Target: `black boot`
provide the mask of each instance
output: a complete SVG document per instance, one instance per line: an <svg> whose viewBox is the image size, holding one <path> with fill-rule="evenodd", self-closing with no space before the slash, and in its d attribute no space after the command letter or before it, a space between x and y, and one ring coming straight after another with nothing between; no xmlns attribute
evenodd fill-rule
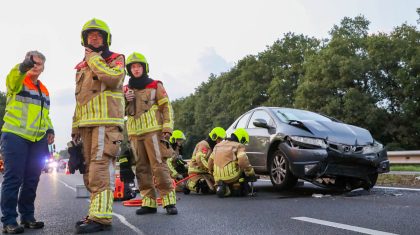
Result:
<svg viewBox="0 0 420 235"><path fill-rule="evenodd" d="M5 233L16 234L25 232L24 231L24 227L19 225L15 225L11 224L12 225L5 225L3 228L2 232Z"/></svg>
<svg viewBox="0 0 420 235"><path fill-rule="evenodd" d="M91 220L87 220L82 224L80 226L76 227L76 234L93 233L103 231L107 231L111 229L111 225L105 225Z"/></svg>
<svg viewBox="0 0 420 235"><path fill-rule="evenodd" d="M171 204L173 205L167 205L165 208L167 212L167 214L171 215L175 215L178 214L177 207L176 209L175 205Z"/></svg>
<svg viewBox="0 0 420 235"><path fill-rule="evenodd" d="M44 227L44 222L38 221L22 221L21 224L25 228L36 229L40 229Z"/></svg>
<svg viewBox="0 0 420 235"><path fill-rule="evenodd" d="M217 184L216 191L216 193L219 198L223 198L225 195L226 190L226 186L223 181L219 181Z"/></svg>
<svg viewBox="0 0 420 235"><path fill-rule="evenodd" d="M86 217L76 222L75 226L76 224L76 228L77 227L84 223L88 220L88 216L86 216Z"/></svg>
<svg viewBox="0 0 420 235"><path fill-rule="evenodd" d="M141 208L136 210L136 214L138 215L149 214L155 213L157 212L157 208L148 207L146 206L142 206Z"/></svg>
<svg viewBox="0 0 420 235"><path fill-rule="evenodd" d="M182 189L184 194L186 195L190 194L191 191L190 190L187 185L186 183L185 185L183 185Z"/></svg>

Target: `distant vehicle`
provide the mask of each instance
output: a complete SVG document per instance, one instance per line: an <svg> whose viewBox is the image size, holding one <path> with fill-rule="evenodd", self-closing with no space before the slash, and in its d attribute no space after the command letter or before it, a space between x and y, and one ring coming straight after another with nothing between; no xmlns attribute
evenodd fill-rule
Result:
<svg viewBox="0 0 420 235"><path fill-rule="evenodd" d="M51 173L55 171L58 172L58 164L56 160L55 162L55 159L48 157L46 157L44 161L44 166L42 170L43 171L46 173Z"/></svg>
<svg viewBox="0 0 420 235"><path fill-rule="evenodd" d="M237 128L245 128L250 136L250 141L246 149L251 164L258 174L268 174L274 187L279 190L284 190L295 186L299 178L323 187L329 187L346 190L358 188L370 189L376 184L378 173L389 172L389 161L383 145L374 139L368 130L341 122L335 119L309 111L289 108L271 107L260 107L251 110L240 116L227 130L228 136Z"/></svg>
<svg viewBox="0 0 420 235"><path fill-rule="evenodd" d="M58 162L58 169L63 170L65 170L68 163L68 160L70 159L60 159Z"/></svg>

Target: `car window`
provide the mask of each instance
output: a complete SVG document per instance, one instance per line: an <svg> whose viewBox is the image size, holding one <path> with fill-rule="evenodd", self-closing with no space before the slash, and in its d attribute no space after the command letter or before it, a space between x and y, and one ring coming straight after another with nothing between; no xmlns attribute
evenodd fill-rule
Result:
<svg viewBox="0 0 420 235"><path fill-rule="evenodd" d="M243 115L237 123L236 127L234 128L246 128L246 125L248 120L251 113L246 113L248 114Z"/></svg>
<svg viewBox="0 0 420 235"><path fill-rule="evenodd" d="M266 111L260 110L258 110L253 113L253 114L248 125L248 128L259 128L255 126L254 127L253 122L257 119L262 119L266 121L268 125L273 125L273 121L272 119Z"/></svg>
<svg viewBox="0 0 420 235"><path fill-rule="evenodd" d="M316 113L304 110L293 109L285 108L275 108L277 109L273 109L273 111L280 120L284 122L288 122L292 120L296 120L301 121L305 120L322 121L332 121L332 120L326 117Z"/></svg>

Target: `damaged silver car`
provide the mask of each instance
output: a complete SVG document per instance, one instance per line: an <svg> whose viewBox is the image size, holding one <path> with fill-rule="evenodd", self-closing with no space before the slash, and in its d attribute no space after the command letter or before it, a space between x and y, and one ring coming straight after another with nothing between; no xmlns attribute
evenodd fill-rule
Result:
<svg viewBox="0 0 420 235"><path fill-rule="evenodd" d="M251 164L258 174L268 174L274 187L279 190L284 190L295 186L299 178L323 187L331 187L346 190L358 188L370 189L375 185L379 173L389 172L389 161L383 145L374 139L368 130L352 125L346 124L335 119L309 111L289 108L271 107L260 107L249 111L242 115L228 128L227 133L231 133L237 128L245 128L249 133L250 141L247 147L247 152Z"/></svg>

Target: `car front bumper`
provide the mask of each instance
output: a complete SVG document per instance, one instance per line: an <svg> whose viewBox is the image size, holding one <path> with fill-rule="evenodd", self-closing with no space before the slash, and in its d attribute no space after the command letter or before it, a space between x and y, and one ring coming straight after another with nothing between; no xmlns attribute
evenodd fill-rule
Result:
<svg viewBox="0 0 420 235"><path fill-rule="evenodd" d="M367 154L350 152L344 153L331 148L323 149L303 149L291 147L288 145L282 145L281 149L285 154L287 156L290 163L290 168L293 174L301 178L333 177L340 176L352 177L356 178L365 179L370 175L377 173L382 173L389 172L389 162L385 148L375 153L371 153Z"/></svg>

